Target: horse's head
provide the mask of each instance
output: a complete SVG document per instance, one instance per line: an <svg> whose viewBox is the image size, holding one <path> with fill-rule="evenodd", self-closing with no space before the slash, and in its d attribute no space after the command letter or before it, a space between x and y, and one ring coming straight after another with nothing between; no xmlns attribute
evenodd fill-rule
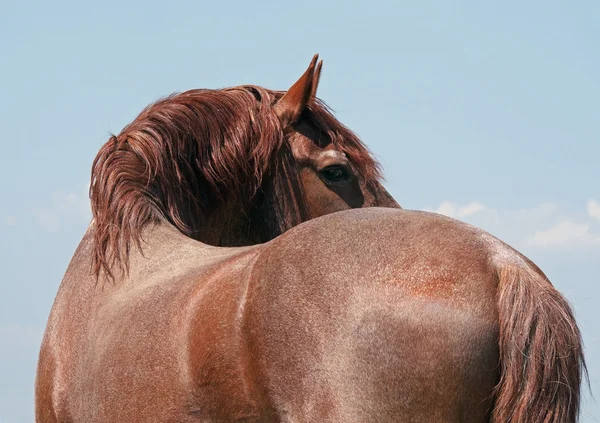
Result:
<svg viewBox="0 0 600 423"><path fill-rule="evenodd" d="M379 166L368 150L354 134L334 117L323 103L315 97L320 77L322 61L318 63L316 54L307 70L289 90L281 94L274 105L274 110L280 120L285 136L288 147L295 162L295 168L301 184L306 216L309 219L334 212L352 208L369 207L400 207L381 185Z"/></svg>
<svg viewBox="0 0 600 423"><path fill-rule="evenodd" d="M150 222L168 221L186 235L205 243L220 246L250 245L270 240L303 221L334 212L357 207L400 207L380 184L379 166L357 136L339 122L316 96L321 65L315 56L307 70L287 92L277 92L254 86L244 86L218 90L193 90L158 101L147 108L117 136L113 136L100 150L93 164L90 193L95 224L94 243L94 263L96 272L126 265L131 243L140 245L142 229Z"/></svg>

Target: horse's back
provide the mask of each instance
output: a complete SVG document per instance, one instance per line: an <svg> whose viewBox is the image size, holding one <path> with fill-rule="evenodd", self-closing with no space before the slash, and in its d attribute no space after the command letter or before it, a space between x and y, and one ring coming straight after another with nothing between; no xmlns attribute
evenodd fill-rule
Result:
<svg viewBox="0 0 600 423"><path fill-rule="evenodd" d="M275 409L289 421L321 421L350 422L367 421L480 422L487 421L493 387L497 383L498 343L497 313L495 307L496 277L490 265L494 250L482 231L436 215L396 210L364 209L323 217L301 225L271 243L261 254L255 266L254 292L247 307L249 334L254 356L258 357L257 372Z"/></svg>

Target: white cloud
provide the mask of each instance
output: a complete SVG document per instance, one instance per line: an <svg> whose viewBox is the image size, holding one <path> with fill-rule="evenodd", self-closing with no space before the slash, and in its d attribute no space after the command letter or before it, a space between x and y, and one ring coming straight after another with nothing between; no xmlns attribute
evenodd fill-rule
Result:
<svg viewBox="0 0 600 423"><path fill-rule="evenodd" d="M461 207L449 201L445 201L440 204L437 208L431 211L448 216L458 218L470 216L487 209L488 208L479 202L471 202L466 205Z"/></svg>
<svg viewBox="0 0 600 423"><path fill-rule="evenodd" d="M39 209L36 213L36 218L39 225L48 232L55 232L59 230L62 223L74 221L79 222L88 222L91 218L91 210L87 187L80 193L70 193L56 192L52 197L52 205Z"/></svg>
<svg viewBox="0 0 600 423"><path fill-rule="evenodd" d="M472 202L464 206L459 208L458 211L458 216L461 217L466 217L477 213L485 210L486 206L478 202Z"/></svg>
<svg viewBox="0 0 600 423"><path fill-rule="evenodd" d="M17 220L16 216L11 216L13 215L5 217L4 221L5 225L9 227L13 227L16 226L17 222Z"/></svg>
<svg viewBox="0 0 600 423"><path fill-rule="evenodd" d="M432 210L427 210L430 211L434 211L435 213L442 214L447 216L454 217L456 216L457 206L453 203L446 201L440 204L437 208Z"/></svg>
<svg viewBox="0 0 600 423"><path fill-rule="evenodd" d="M583 246L600 245L600 235L591 234L589 225L569 221L565 220L560 222L546 230L536 231L532 236L528 237L528 241L531 245L544 248L547 247L576 246L580 245Z"/></svg>
<svg viewBox="0 0 600 423"><path fill-rule="evenodd" d="M459 219L488 231L499 238L518 248L572 249L581 248L591 248L600 250L600 226L593 218L600 218L600 204L593 200L587 203L587 213L566 210L555 203L544 203L529 209L493 209L479 202L475 201L462 205L447 201L442 202L437 208L424 209Z"/></svg>
<svg viewBox="0 0 600 423"><path fill-rule="evenodd" d="M594 200L590 200L587 205L587 211L589 216L600 220L600 203Z"/></svg>

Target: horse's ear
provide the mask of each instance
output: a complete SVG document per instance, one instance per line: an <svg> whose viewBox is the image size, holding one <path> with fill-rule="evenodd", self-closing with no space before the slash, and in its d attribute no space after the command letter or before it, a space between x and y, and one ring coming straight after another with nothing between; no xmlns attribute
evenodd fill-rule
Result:
<svg viewBox="0 0 600 423"><path fill-rule="evenodd" d="M315 55L312 60L308 68L302 76L289 89L275 105L275 111L281 123L284 128L294 124L300 117L305 108L314 100L319 82L322 65L322 60L317 65L318 55Z"/></svg>

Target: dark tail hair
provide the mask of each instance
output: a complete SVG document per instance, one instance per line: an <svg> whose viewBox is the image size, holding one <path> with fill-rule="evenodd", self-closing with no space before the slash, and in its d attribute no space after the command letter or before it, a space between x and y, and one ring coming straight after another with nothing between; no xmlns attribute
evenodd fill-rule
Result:
<svg viewBox="0 0 600 423"><path fill-rule="evenodd" d="M499 324L500 378L495 393L495 403L492 413L491 423L575 423L578 419L582 378L586 371L581 335L570 307L566 300L543 275L526 266L503 266L499 272L498 302Z"/></svg>

